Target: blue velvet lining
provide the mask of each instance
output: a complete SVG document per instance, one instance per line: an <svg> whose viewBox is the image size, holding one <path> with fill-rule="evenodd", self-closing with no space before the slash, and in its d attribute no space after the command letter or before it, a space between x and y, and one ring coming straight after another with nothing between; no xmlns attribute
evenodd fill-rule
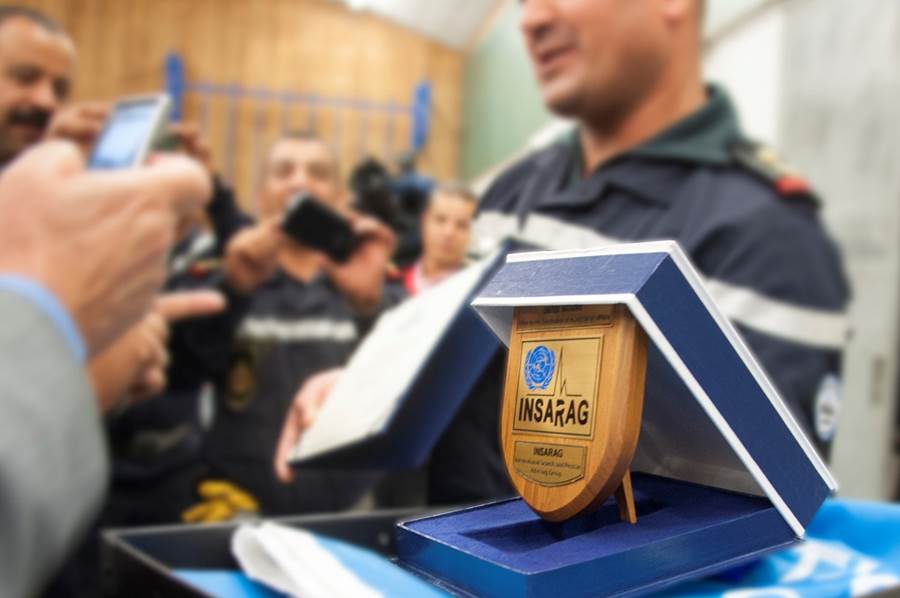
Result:
<svg viewBox="0 0 900 598"><path fill-rule="evenodd" d="M560 523L544 522L520 499L507 500L412 521L401 525L398 532L398 554L405 563L467 590L490 595L503 588L534 595L565 589L570 595L603 591L624 591L659 585L709 569L719 563L730 563L794 541L794 535L767 499L644 474L634 474L633 482L639 518L635 526L619 521L617 506L612 498L594 514Z"/></svg>

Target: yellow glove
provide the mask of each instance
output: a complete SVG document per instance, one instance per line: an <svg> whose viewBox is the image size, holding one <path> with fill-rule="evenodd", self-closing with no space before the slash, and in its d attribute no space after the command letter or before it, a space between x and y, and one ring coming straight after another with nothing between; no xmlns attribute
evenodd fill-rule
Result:
<svg viewBox="0 0 900 598"><path fill-rule="evenodd" d="M258 504L254 497L245 490L225 480L204 480L199 484L197 489L201 502L182 512L182 520L187 523L210 523L227 521L243 515L257 514L259 510Z"/></svg>

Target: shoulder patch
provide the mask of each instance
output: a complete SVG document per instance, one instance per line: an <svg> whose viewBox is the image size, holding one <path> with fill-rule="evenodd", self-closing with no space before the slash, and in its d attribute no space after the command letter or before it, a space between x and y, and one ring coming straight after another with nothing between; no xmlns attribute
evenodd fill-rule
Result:
<svg viewBox="0 0 900 598"><path fill-rule="evenodd" d="M764 180L783 198L800 199L810 202L818 207L820 202L807 181L795 168L790 165L771 147L752 141L740 141L731 146L731 155L737 164L758 177Z"/></svg>

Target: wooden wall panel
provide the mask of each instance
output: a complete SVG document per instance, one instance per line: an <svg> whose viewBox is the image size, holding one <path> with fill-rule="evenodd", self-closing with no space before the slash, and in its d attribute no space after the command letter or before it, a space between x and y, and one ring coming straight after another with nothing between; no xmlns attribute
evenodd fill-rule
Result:
<svg viewBox="0 0 900 598"><path fill-rule="evenodd" d="M430 137L418 163L421 171L443 179L456 178L460 142L463 54L370 14L350 11L337 2L326 0L25 0L21 3L38 8L59 21L72 36L78 49L78 72L75 84L75 100L104 99L161 89L163 82L163 63L166 53L173 50L183 56L189 80L257 86L270 89L409 104L415 83L426 79L432 82L433 103ZM245 204L250 206L259 157L287 120L293 128L305 128L310 120L309 109L296 106L285 116L280 103L272 101L259 110L247 102L239 102L234 112L237 118L234 181ZM346 110L319 111L316 119L320 132L335 141L346 174L363 148L386 160L396 156L409 147L409 119L395 119L396 144L390 157L384 139L389 120L381 115L364 119L348 114ZM222 149L227 135L228 101L210 101L205 110L199 98L189 96L184 107L188 119L206 120L218 167L226 167Z"/></svg>

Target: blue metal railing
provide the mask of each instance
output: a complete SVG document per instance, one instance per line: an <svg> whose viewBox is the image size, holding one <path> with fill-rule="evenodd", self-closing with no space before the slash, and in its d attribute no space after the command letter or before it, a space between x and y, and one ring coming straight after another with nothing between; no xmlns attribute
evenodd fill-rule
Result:
<svg viewBox="0 0 900 598"><path fill-rule="evenodd" d="M367 137L371 133L370 122L375 115L387 118L383 143L385 156L395 156L408 151L418 153L428 141L432 106L432 88L430 82L422 81L414 87L410 104L330 96L286 90L273 90L234 83L222 84L186 80L183 60L179 54L172 52L166 56L164 67L166 89L173 102L172 121L183 119L185 95L192 94L198 97L200 104L198 120L202 130L210 131L210 105L215 100L223 100L227 103L223 155L225 179L233 182L236 156L238 102L245 100L255 102L253 122L254 138L252 144L254 157L260 154L260 139L267 126L272 102L280 106L280 127L283 132L289 130L291 112L300 106L307 110L306 128L316 132L320 114L327 110L339 113L330 141L339 148L343 131L341 114L355 113L360 116L359 127L355 132L359 141L358 157L362 158L366 147L371 146ZM409 137L404 148L396 138L397 120L409 118Z"/></svg>

